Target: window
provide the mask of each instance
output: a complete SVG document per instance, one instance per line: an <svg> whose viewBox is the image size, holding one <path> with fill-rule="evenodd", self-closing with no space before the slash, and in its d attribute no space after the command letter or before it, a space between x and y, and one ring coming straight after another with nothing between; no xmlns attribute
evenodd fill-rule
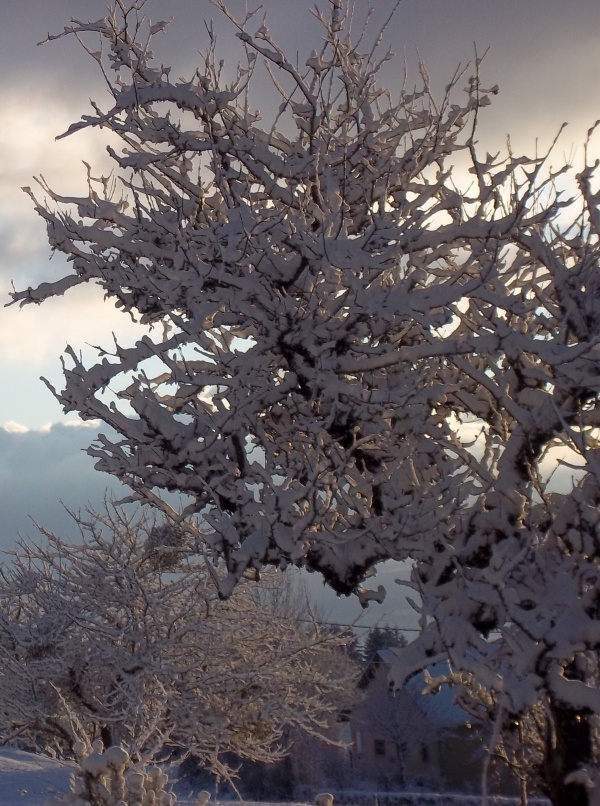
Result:
<svg viewBox="0 0 600 806"><path fill-rule="evenodd" d="M375 756L382 757L386 755L385 741L380 739L374 739L374 752Z"/></svg>

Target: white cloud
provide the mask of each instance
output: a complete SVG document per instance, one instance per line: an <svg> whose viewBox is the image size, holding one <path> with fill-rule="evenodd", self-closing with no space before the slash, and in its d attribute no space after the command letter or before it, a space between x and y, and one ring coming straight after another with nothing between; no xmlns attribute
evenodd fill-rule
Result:
<svg viewBox="0 0 600 806"><path fill-rule="evenodd" d="M0 376L3 388L12 390L0 398L0 422L18 420L30 427L58 419L60 409L37 378L42 374L60 389L63 382L59 359L68 343L90 360L96 357L87 345L94 344L109 348L113 345L112 333L125 344L146 333L110 304L106 304L98 287L81 287L73 290L65 297L47 301L43 306L6 307L13 284L18 289L35 286L41 281L53 281L69 271L62 255L56 254L52 263L43 221L35 212L30 198L20 190L23 185L33 185L32 176L43 173L49 185L59 192L86 195L86 170L82 163L84 159L93 165L95 174L108 170L109 162L105 152L106 132L87 132L55 142L55 136L63 132L86 108L80 101L51 92L46 87L29 90L17 82L3 91L2 122L0 129L0 232L2 247L0 254ZM44 199L41 189L37 198Z"/></svg>
<svg viewBox="0 0 600 806"><path fill-rule="evenodd" d="M98 286L87 285L72 289L67 296L46 301L41 308L35 305L11 306L0 313L0 362L16 363L21 367L29 365L33 368L43 368L50 361L58 365L58 359L67 344L91 358L95 358L96 354L88 345L98 345L109 350L114 345L113 334L124 343L139 339L148 329L134 323L129 316L116 308L113 303L106 303Z"/></svg>
<svg viewBox="0 0 600 806"><path fill-rule="evenodd" d="M0 424L12 421L18 421L29 427L41 427L44 423L56 421L60 415L60 407L49 391L38 378L43 375L58 391L65 387L60 359L67 345L71 345L87 364L94 364L98 359L97 351L89 345L99 346L110 351L114 346L113 334L122 345L132 344L149 330L132 322L131 318L117 309L113 304L105 302L100 289L96 286L73 288L68 296L49 300L40 307L32 305L19 307L0 308L0 373L3 389L10 390L10 394L0 395Z"/></svg>
<svg viewBox="0 0 600 806"><path fill-rule="evenodd" d="M14 251L27 252L44 241L44 225L32 229L32 224L36 219L31 200L22 190L23 185L35 187L33 177L43 174L50 186L58 191L85 192L86 172L82 160L90 162L100 170L110 165L105 150L107 136L105 132L90 131L57 141L56 136L64 132L73 121L78 119L84 109L59 96L17 85L3 89L2 108L2 125L0 133L0 220L5 228L8 223L17 227L12 232L10 247ZM40 188L40 197L45 196Z"/></svg>
<svg viewBox="0 0 600 806"><path fill-rule="evenodd" d="M26 433L30 430L28 427L16 422L9 421L4 424L4 430L8 432L13 434ZM45 428L40 430L46 430Z"/></svg>

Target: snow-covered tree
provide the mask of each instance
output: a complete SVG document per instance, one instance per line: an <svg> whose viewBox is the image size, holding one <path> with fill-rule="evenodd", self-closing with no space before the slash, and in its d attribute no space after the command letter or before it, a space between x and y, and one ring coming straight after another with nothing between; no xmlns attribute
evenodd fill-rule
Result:
<svg viewBox="0 0 600 806"><path fill-rule="evenodd" d="M137 766L174 757L181 761L191 753L219 774L226 772L225 755L264 761L280 758L287 750L280 738L290 725L327 739L328 724L347 703L354 675L338 646L345 640L321 633L317 624L302 623L259 603L249 585L240 587L226 603L220 600L204 561L189 555L184 542L172 527L153 524L144 513L131 520L122 510L108 507L104 514L75 515L84 542L74 545L42 529L44 544L24 543L4 569L0 581L0 734L5 741L15 738L67 757L87 755L98 738L108 748L119 744Z"/></svg>
<svg viewBox="0 0 600 806"><path fill-rule="evenodd" d="M600 547L598 521L597 469L589 443L596 438L580 423L592 409L584 406L578 415L579 423L568 429L584 447L579 457L592 460L584 481L567 494L544 493L545 480L536 477L529 494L533 497L538 490L543 503L527 502L523 493L521 517L506 511L507 501L514 497L508 487L496 499L501 511L482 502L457 517L455 530L436 555L414 566L412 585L422 596L423 629L417 640L408 646L393 675L398 686L415 669L428 664L433 656L449 658L453 671L450 682L459 684L461 700L466 707L474 690L490 702L489 714L495 727L490 747L493 752L505 726L546 717L548 730L541 736L531 734L525 756L541 751L535 767L541 787L556 805L587 804L589 793L583 783L564 782L577 769L598 766L600 749L593 735L600 708L597 671L600 642ZM499 515L508 517L513 525L507 535L500 527Z"/></svg>
<svg viewBox="0 0 600 806"><path fill-rule="evenodd" d="M480 84L471 84L464 105L435 105L426 87L394 101L375 83L381 60L376 49L362 56L346 34L345 7L336 1L331 18L323 17L325 40L299 73L262 26L252 35L253 15L236 24L249 59L230 84L222 87L212 45L203 64L189 81L173 81L167 68L152 63L147 38L162 26L143 27L137 20L138 1L95 24L75 23L66 30L78 36L94 32L101 37L113 106L70 128L106 127L123 140L122 154L108 147L122 182L90 177L87 198L63 197L44 185L45 199L35 207L47 222L53 250L66 254L74 270L63 279L13 294L15 303L38 302L82 283L95 282L124 313L156 328L133 345L102 350L100 363L87 369L71 348L66 390L58 396L65 409L112 425L118 438L103 435L91 451L104 471L117 474L139 498L167 508L156 494L171 489L190 497L180 519L199 513L210 545L227 563L221 590L227 594L247 568L298 563L320 570L339 591L352 592L370 565L398 551L398 539L432 534L468 489L447 449L461 445L443 416L430 416L443 390L419 360L449 317L448 307L463 296L463 283L455 284L455 258L472 238L507 229L512 218L489 221L483 208L462 225L443 224L452 243L438 246L437 222L461 215L466 205L439 166L458 148L457 139L482 101ZM245 94L259 60L265 58L283 99L272 126L251 110ZM440 288L433 293L427 265L437 264Z"/></svg>
<svg viewBox="0 0 600 806"><path fill-rule="evenodd" d="M435 694L441 686L448 685L452 688L455 703L476 719L479 724L488 727L481 739L487 744L486 768L485 775L489 775L488 764L490 760L500 761L505 768L513 774L518 784L521 806L527 806L529 791L550 791L549 783L556 774L555 767L560 763L562 752L556 752L557 737L552 712L552 703L548 696L543 696L532 706L518 713L507 711L504 697L496 690L481 683L481 678L467 671L438 670L433 676L426 671L426 692ZM599 688L598 658L588 654L586 659L587 671L587 684ZM591 737L594 758L600 757L600 717L596 716L590 720ZM593 783L593 778L589 778L588 785Z"/></svg>
<svg viewBox="0 0 600 806"><path fill-rule="evenodd" d="M85 46L101 66L112 97L108 110L96 106L67 132L100 127L122 139L122 149L109 148L119 180L90 177L87 196L62 196L41 182L45 198L34 203L47 224L51 246L72 262L64 278L13 293L13 303L39 303L82 283L96 283L123 312L155 328L135 344L101 350L97 365L88 367L69 347L65 389L57 395L65 409L110 425L118 435L101 434L90 450L101 468L130 485L134 497L170 511L160 492L174 490L187 496L178 522L192 536L196 515L209 550L225 564L217 570L221 592L226 596L247 570L292 563L321 571L336 591L353 592L371 567L384 558L411 559L423 630L393 674L397 684L435 658L448 658L455 669L472 674L499 696L507 713L519 714L546 697L553 725L553 765L545 785L556 806L588 803L577 769L594 763L589 717L600 710L600 696L586 678L585 658L600 648L598 401L600 367L599 201L591 158L573 178L578 189L572 202L555 189L562 168L552 170L547 156L478 155L476 120L496 89L483 89L476 59L473 76L455 75L444 98L434 100L424 71L421 87L388 91L378 83L379 70L391 56L381 50L386 30L350 36L349 3L332 0L328 13L315 11L323 26L323 41L301 62L284 54L255 12L239 17L215 0L236 29L247 60L229 81L223 74L212 35L204 62L188 80L176 80L151 58L150 38L165 26L141 21L139 0L96 23L73 22L61 35L98 36L102 45ZM264 62L282 101L264 121L251 105L251 89ZM580 468L581 481L562 493L552 487L551 468L558 460Z"/></svg>

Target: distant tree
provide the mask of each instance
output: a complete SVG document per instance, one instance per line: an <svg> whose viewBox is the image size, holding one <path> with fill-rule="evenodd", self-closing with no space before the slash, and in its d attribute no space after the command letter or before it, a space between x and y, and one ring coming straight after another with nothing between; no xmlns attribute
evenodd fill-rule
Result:
<svg viewBox="0 0 600 806"><path fill-rule="evenodd" d="M144 2L119 3L105 19L92 23L73 22L62 35L100 37L87 51L100 65L112 99L108 111L97 107L67 132L99 127L122 139L122 150L107 148L117 171L113 178L89 176L87 195L63 197L40 180L45 199L35 201L53 249L67 256L71 270L60 279L12 293L14 303L39 303L80 284L95 283L125 314L157 328L133 345L100 350L98 364L89 368L69 346L65 389L56 395L65 409L110 425L117 435L100 434L90 451L100 468L130 485L134 497L167 511L224 563L218 570L220 591L226 597L247 571L296 563L320 571L338 592L355 592L373 564L388 558L413 561L412 580L422 631L392 675L397 685L434 659L449 659L454 669L473 674L516 717L545 697L555 732L555 749L543 783L555 806L588 806L582 770L598 762L591 737L600 698L581 670L581 658L600 649L600 464L598 460L600 349L600 223L595 161L586 154L571 202L555 186L565 168L552 169L547 155L479 155L476 120L497 89L484 90L476 58L472 77L457 72L443 98L434 99L424 69L419 87L387 91L377 81L390 56L380 49L386 30L352 34L351 2L332 0L327 14L316 9L324 37L305 61L286 56L255 11L238 18L219 0L214 3L231 20L247 56L229 81L217 57L212 29L207 54L191 78L179 81L152 59L150 40L165 24L149 25L138 14ZM251 107L250 89L264 61L282 101L268 121ZM555 462L578 466L582 481L559 495L549 478ZM162 491L183 493L183 511L174 514ZM494 629L502 638L490 654L487 638ZM456 101L457 83L466 84L466 95Z"/></svg>
<svg viewBox="0 0 600 806"><path fill-rule="evenodd" d="M0 581L0 736L4 742L17 738L40 749L68 756L88 754L94 741L100 738L106 748L120 744L135 765L192 754L219 774L228 774L227 757L271 761L285 756L284 732L290 725L328 739L328 725L352 694L353 673L335 648L345 639L322 633L316 623L302 623L257 602L252 587L243 585L228 602L220 601L206 562L190 554L183 535L171 526L154 524L145 514L131 520L121 509L108 508L104 514L74 515L84 541L73 545L39 527L45 544L24 543L4 569Z"/></svg>
<svg viewBox="0 0 600 806"><path fill-rule="evenodd" d="M372 661L379 650L391 648L397 648L405 646L407 642L399 628L394 628L387 626L382 627L375 627L369 630L363 644L362 651L363 659L367 662Z"/></svg>

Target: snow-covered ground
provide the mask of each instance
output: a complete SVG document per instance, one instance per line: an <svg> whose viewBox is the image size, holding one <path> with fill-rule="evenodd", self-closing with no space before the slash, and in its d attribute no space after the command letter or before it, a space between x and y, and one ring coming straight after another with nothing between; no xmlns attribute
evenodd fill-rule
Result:
<svg viewBox="0 0 600 806"><path fill-rule="evenodd" d="M47 801L69 789L69 775L73 768L63 763L12 748L0 748L0 806L43 806ZM438 796L426 795L421 796L413 795L416 806L421 802L429 806L434 803L438 806L479 806L479 798L471 796L451 795L442 795ZM501 806L512 806L517 803L515 799L493 798L489 802ZM177 806L194 806L195 797L177 799ZM278 806L275 804L246 802L243 806ZM365 793L359 793L363 796L357 798L357 802L365 802Z"/></svg>
<svg viewBox="0 0 600 806"><path fill-rule="evenodd" d="M69 777L73 767L57 761L34 754L12 748L0 748L0 806L42 806L52 798L69 791ZM177 806L192 806L196 798L188 799L184 797L177 800Z"/></svg>
<svg viewBox="0 0 600 806"><path fill-rule="evenodd" d="M0 753L0 806L41 806L54 795L68 791L70 768L59 762L33 754L11 748L1 748Z"/></svg>

